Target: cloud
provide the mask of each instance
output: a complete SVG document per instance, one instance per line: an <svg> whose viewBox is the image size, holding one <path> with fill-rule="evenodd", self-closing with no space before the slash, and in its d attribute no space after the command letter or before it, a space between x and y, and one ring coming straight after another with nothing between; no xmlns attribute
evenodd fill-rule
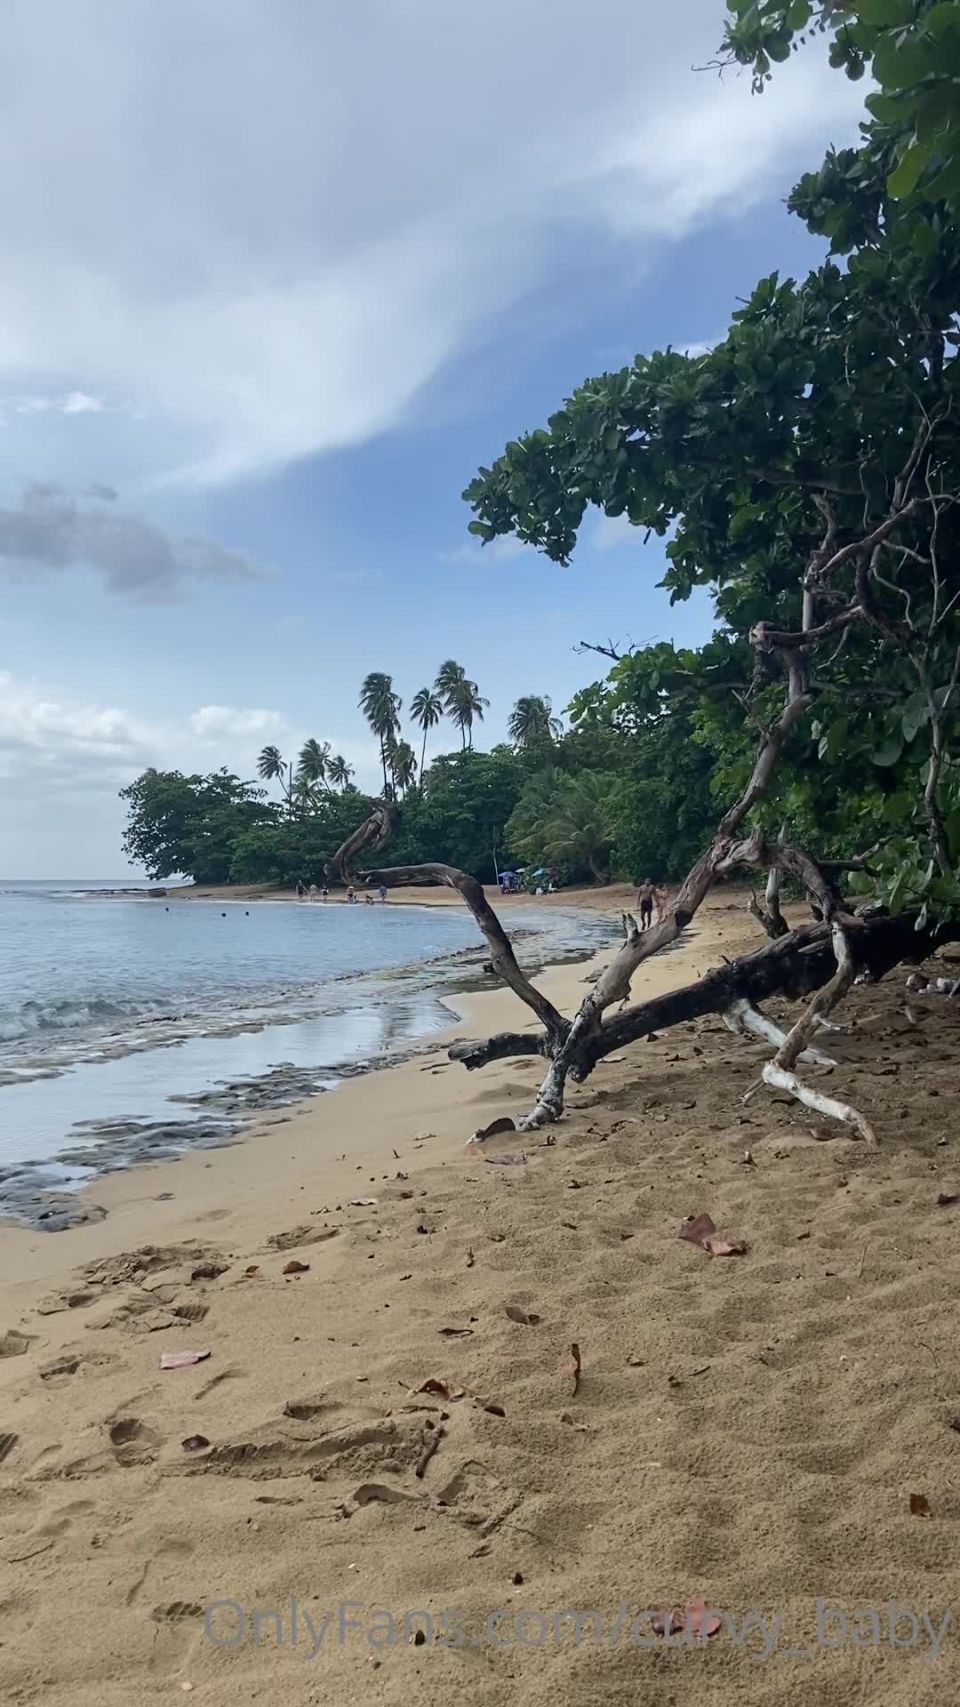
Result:
<svg viewBox="0 0 960 1707"><path fill-rule="evenodd" d="M438 560L447 563L467 563L476 568L493 562L504 563L525 556L532 559L539 555L534 547L529 546L511 534L498 537L486 545L475 539L465 542L455 549L438 553Z"/></svg>
<svg viewBox="0 0 960 1707"><path fill-rule="evenodd" d="M0 817L0 876L114 876L123 866L120 850L124 811L118 792L147 766L205 773L224 765L246 779L254 777L257 752L268 742L275 742L286 757L295 757L308 732L296 729L279 709L210 705L165 721L148 721L121 707L106 707L51 694L39 684L0 670L0 778L6 810ZM376 784L379 753L373 740L349 740L322 729L316 733L354 766L360 787Z"/></svg>
<svg viewBox="0 0 960 1707"><path fill-rule="evenodd" d="M110 487L91 488L91 493L99 502L83 505L55 485L35 483L25 488L17 507L0 508L0 577L15 578L39 569L54 573L87 565L101 574L109 590L144 599L169 598L184 583L200 579L241 582L258 574L251 560L208 539L172 536L141 516L105 507L117 497Z"/></svg>
<svg viewBox="0 0 960 1707"><path fill-rule="evenodd" d="M827 66L814 45L778 69L775 89L753 98L747 76L722 80L690 68L714 52L723 22L718 0L648 7L635 0L488 0L483 10L434 0L371 0L367 7L284 0L282 29L263 0L199 0L157 8L141 0L9 0L4 13L5 60L16 69L0 112L5 264L0 279L0 378L72 415L123 397L157 466L194 481L224 481L272 469L309 454L363 442L403 421L426 385L489 337L497 316L552 277L572 248L603 260L625 242L646 266L663 245L787 185L797 166L852 134L863 94Z"/></svg>
<svg viewBox="0 0 960 1707"><path fill-rule="evenodd" d="M645 531L632 524L625 513L613 518L601 512L589 533L587 542L591 550L602 553L624 545L636 545L643 540Z"/></svg>

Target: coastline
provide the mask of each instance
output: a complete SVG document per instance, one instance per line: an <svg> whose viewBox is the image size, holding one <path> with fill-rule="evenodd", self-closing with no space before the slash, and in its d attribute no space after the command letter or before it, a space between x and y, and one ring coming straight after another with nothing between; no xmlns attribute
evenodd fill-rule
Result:
<svg viewBox="0 0 960 1707"><path fill-rule="evenodd" d="M527 1023L516 997L502 989L463 996L457 1025L423 1057L371 1073L257 1127L238 1147L111 1175L94 1185L108 1218L53 1236L6 1228L0 1243L0 1423L13 1442L0 1465L0 1595L6 1610L4 1666L11 1698L56 1707L147 1707L192 1692L208 1707L264 1698L304 1707L353 1695L384 1707L440 1707L457 1694L481 1707L580 1707L669 1694L679 1707L741 1699L761 1707L880 1698L901 1707L941 1700L950 1640L934 1665L927 1636L913 1653L816 1638L818 1601L853 1621L855 1608L896 1605L941 1622L960 1594L953 1321L960 1298L957 1211L936 1202L955 1169L955 1005L922 1001L923 1048L895 985L852 991L840 1078L879 1132L875 1153L831 1130L826 1142L804 1109L770 1095L741 1100L766 1052L708 1018L639 1043L574 1091L556 1131L464 1148L474 1127L529 1106L542 1062L504 1061L471 1075L445 1058L448 1039ZM638 971L635 998L685 982L758 938L735 893L712 897L688 937ZM723 1615L714 1641L667 1644L649 1629L614 1641L618 1610L682 1606L698 1594ZM676 1236L685 1217L707 1211L748 1250L719 1262ZM569 1012L594 965L551 966L537 982ZM602 1640L557 1624L574 1607L606 1621ZM444 1608L462 1617L467 1639L451 1647L439 1634ZM203 1351L198 1367L161 1370L162 1352ZM334 1633L310 1650L302 1609ZM421 1642L402 1622L407 1608L433 1621ZM489 1165L524 1144L525 1165ZM929 1519L913 1516L907 1493L928 1501ZM582 1380L570 1380L572 1343L582 1353Z"/></svg>

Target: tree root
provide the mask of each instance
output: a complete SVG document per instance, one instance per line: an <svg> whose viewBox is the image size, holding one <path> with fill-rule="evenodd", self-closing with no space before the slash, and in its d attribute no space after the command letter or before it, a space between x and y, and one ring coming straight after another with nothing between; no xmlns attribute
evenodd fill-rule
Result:
<svg viewBox="0 0 960 1707"><path fill-rule="evenodd" d="M783 1090L807 1107L823 1116L846 1124L856 1129L869 1146L878 1147L876 1136L864 1116L850 1105L825 1095L800 1081L794 1073L778 1065L776 1058L766 1064L762 1072L763 1081L772 1088Z"/></svg>

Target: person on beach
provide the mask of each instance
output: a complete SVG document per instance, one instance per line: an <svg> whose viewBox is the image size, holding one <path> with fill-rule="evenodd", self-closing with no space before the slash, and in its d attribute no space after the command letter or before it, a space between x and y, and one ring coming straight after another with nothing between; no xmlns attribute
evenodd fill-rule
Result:
<svg viewBox="0 0 960 1707"><path fill-rule="evenodd" d="M347 899L348 903L355 903L356 897L354 888L352 885L347 888Z"/></svg>
<svg viewBox="0 0 960 1707"><path fill-rule="evenodd" d="M388 893L386 885L381 884L378 889L378 893L381 904L385 904L387 900L387 893Z"/></svg>
<svg viewBox="0 0 960 1707"><path fill-rule="evenodd" d="M329 888L325 881L320 890L320 897L322 901L326 901L329 896Z"/></svg>
<svg viewBox="0 0 960 1707"><path fill-rule="evenodd" d="M645 931L651 926L655 894L655 888L652 880L648 879L639 887L637 900L641 921L641 929Z"/></svg>
<svg viewBox="0 0 960 1707"><path fill-rule="evenodd" d="M659 925L665 914L668 900L668 889L666 883L660 883L655 888L654 895L656 911L656 921Z"/></svg>
<svg viewBox="0 0 960 1707"><path fill-rule="evenodd" d="M311 883L309 891L309 901L314 902L317 898L318 891L315 883Z"/></svg>
<svg viewBox="0 0 960 1707"><path fill-rule="evenodd" d="M296 887L296 892L298 901L303 901L306 892L304 883L302 879L298 879Z"/></svg>

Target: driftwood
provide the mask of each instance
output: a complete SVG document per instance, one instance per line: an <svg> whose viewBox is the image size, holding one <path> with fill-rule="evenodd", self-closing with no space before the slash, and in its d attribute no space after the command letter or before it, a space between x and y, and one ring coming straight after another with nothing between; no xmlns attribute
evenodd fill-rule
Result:
<svg viewBox="0 0 960 1707"><path fill-rule="evenodd" d="M676 938L689 920L679 897L669 916L651 931L640 933L631 915L625 915L625 944L570 1022L522 972L504 927L475 878L442 863L355 871L350 860L355 851L382 845L399 817L395 804L371 798L369 817L327 866L330 880L376 886L446 885L461 894L486 940L494 971L541 1021L538 1030L499 1033L482 1041L458 1041L448 1051L450 1058L473 1072L501 1059L538 1055L550 1064L534 1109L517 1123L520 1131L544 1124L562 1114L562 1088L567 1076L582 1083L605 1057L655 1032L710 1014L721 1014L733 1030L771 1044L775 1052L761 1074L771 1088L784 1089L806 1105L857 1130L869 1143L874 1137L864 1118L849 1106L800 1082L793 1069L799 1064L832 1065L831 1059L812 1044L814 1033L838 1029L827 1017L859 973L874 981L902 962L920 962L946 941L960 938L960 929L932 925L918 932L916 916L843 915L843 923L821 919L788 930L757 950L714 969L695 982L603 1017L605 1009L629 990L629 977L646 954L646 940L660 937L659 947ZM811 904L837 915L839 901L829 879L810 856L782 841L768 843L758 833L742 842L725 842L714 858L711 877L758 864L791 875L805 886ZM758 1006L770 996L811 999L791 1031L785 1034Z"/></svg>
<svg viewBox="0 0 960 1707"><path fill-rule="evenodd" d="M448 865L432 864L355 872L359 855L386 845L399 813L386 799L369 800L369 817L340 848L327 869L330 879L381 885L445 884L460 893L489 945L491 967L541 1022L538 1033L503 1033L482 1043L455 1045L451 1056L471 1069L514 1055L540 1055L548 1065L533 1108L517 1122L520 1130L536 1129L561 1117L567 1077L581 1082L609 1053L658 1029L714 1011L723 1014L734 1029L765 1037L775 1052L763 1069L762 1080L874 1141L866 1120L850 1105L825 1096L798 1078L796 1066L818 1061L813 1036L833 1026L829 1016L858 976L880 977L901 961L919 961L941 943L960 936L960 926L916 929L919 918L860 917L849 909L838 886L841 872L867 859L828 864L781 836L771 842L748 821L767 793L785 743L807 716L819 693L810 671L817 647L861 623L905 647L926 692L930 643L905 618L892 625L877 601L879 553L893 545L899 529L937 501L919 474L939 421L925 415L893 487L889 514L878 524L841 544L829 483L811 495L825 530L797 579L802 624L793 632L760 621L750 635L757 659L756 685L767 684L779 669L785 689L779 714L761 731L752 772L742 795L727 808L710 842L679 886L672 905L653 928L642 932L630 913L623 914L624 943L569 1020L525 976L497 915L476 879ZM768 873L764 908L754 900L753 910L772 940L756 953L713 971L698 983L638 1005L630 1005L631 980L643 962L681 937L715 882L742 869ZM924 802L935 852L943 868L944 833L935 790L943 754L943 715L935 696L927 694L934 742ZM807 1006L786 1034L764 1016L757 1004L773 993L807 998ZM780 908L780 882L786 875L801 887L815 922L789 931ZM854 571L854 597L841 594L834 583L844 566ZM960 694L960 651L948 692Z"/></svg>

